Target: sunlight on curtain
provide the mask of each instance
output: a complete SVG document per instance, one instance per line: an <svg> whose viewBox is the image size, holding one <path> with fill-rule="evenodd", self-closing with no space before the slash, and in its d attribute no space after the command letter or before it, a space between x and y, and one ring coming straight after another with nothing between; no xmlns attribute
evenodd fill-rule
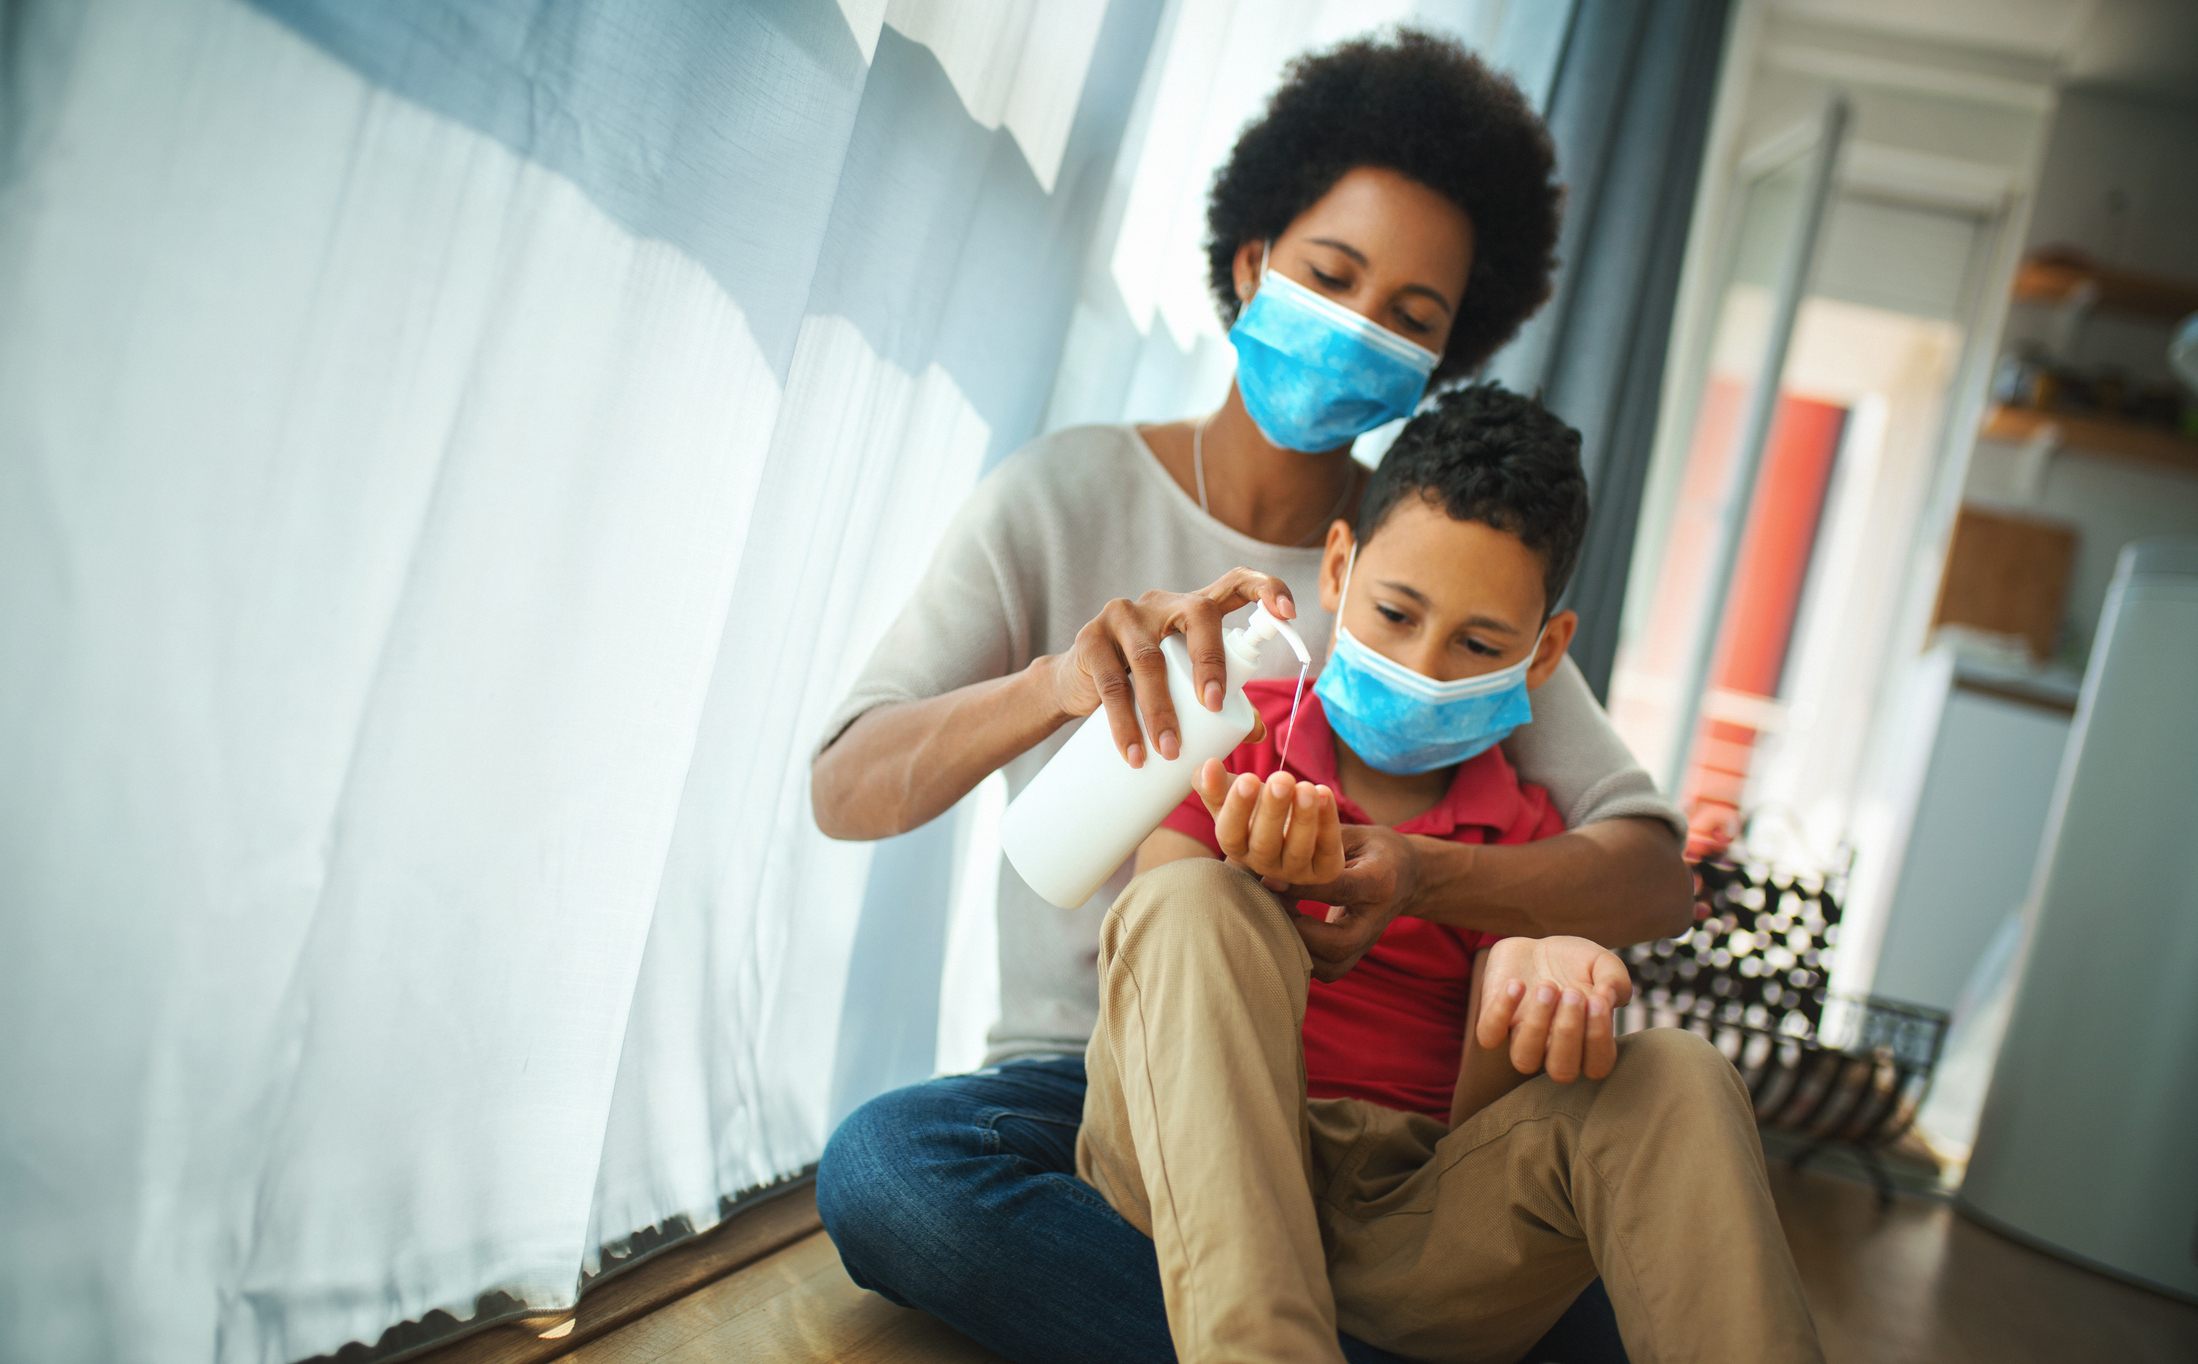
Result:
<svg viewBox="0 0 2198 1364"><path fill-rule="evenodd" d="M1031 4L1008 0L892 0L886 18L895 30L933 51L972 118L985 128L1007 127L1044 190L1051 193L1106 8L1098 4Z"/></svg>
<svg viewBox="0 0 2198 1364"><path fill-rule="evenodd" d="M952 875L953 848L997 859L968 820L942 821L944 873L904 891L937 940L900 989L921 1002L881 1030L847 986L862 975L873 864L896 849L825 841L809 820L806 765L821 726L984 465L1035 433L1097 201L1158 19L1158 2L997 6L999 26L974 33L937 6L397 4L111 0L26 6L5 53L11 105L0 185L0 1018L0 1356L49 1360L293 1360L444 1310L560 1306L634 1234L707 1228L734 1198L813 1162L847 1086L900 1078L861 1064L880 1032L920 1037L920 1074L997 987L959 958L939 1011L945 940L981 949L981 891Z"/></svg>
<svg viewBox="0 0 2198 1364"><path fill-rule="evenodd" d="M765 514L833 507L798 536L769 536L743 570L730 613L676 836L672 839L605 1144L593 1246L676 1215L699 1227L714 1224L721 1195L763 1184L814 1159L827 1127L823 1087L807 1084L777 1088L778 1103L716 1110L695 1077L721 1078L739 1091L761 1075L831 1075L846 962L872 846L832 844L814 830L807 803L807 758L822 725L902 603L891 585L928 560L937 534L974 482L989 432L950 378L935 367L912 379L878 358L843 318L805 321L770 459Z"/></svg>
<svg viewBox="0 0 2198 1364"><path fill-rule="evenodd" d="M597 1159L603 1111L663 855L758 470L724 455L768 439L779 388L739 311L680 254L621 230L561 178L368 85L260 15L237 6L147 4L87 12L51 148L8 193L40 208L10 240L0 330L5 735L8 1034L43 1054L13 1055L5 1108L10 1358L189 1358L298 1358L495 1284L532 1299L568 1295Z"/></svg>

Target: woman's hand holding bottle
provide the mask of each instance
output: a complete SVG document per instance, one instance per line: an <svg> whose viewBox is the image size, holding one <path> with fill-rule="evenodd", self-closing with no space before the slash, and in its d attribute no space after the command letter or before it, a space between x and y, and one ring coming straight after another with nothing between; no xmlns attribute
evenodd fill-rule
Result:
<svg viewBox="0 0 2198 1364"><path fill-rule="evenodd" d="M1195 690L1209 710L1219 711L1225 698L1227 676L1221 622L1225 615L1253 602L1264 602L1275 617L1287 621L1296 613L1287 584L1277 577L1238 567L1201 591L1192 593L1148 591L1136 600L1114 598L1079 633L1073 648L1053 661L1054 700L1064 721L1105 709L1115 748L1132 767L1142 767L1146 755L1144 735L1150 733L1159 756L1171 760L1180 752L1180 728L1169 694L1166 666L1160 644L1171 632L1183 634L1192 665ZM1264 736L1261 723L1251 737Z"/></svg>

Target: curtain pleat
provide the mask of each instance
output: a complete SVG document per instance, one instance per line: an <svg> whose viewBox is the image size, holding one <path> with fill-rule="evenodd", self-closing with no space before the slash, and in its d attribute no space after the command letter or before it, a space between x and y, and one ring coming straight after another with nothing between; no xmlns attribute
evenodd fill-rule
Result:
<svg viewBox="0 0 2198 1364"><path fill-rule="evenodd" d="M49 1360L295 1360L480 1303L555 1309L627 1248L714 1225L730 1202L812 1164L837 1110L933 1069L956 828L894 907L916 931L864 954L870 865L905 853L824 840L810 820L806 768L821 727L986 462L1035 434L1092 227L1159 17L1158 0L1071 7L1003 3L986 26L937 7L481 0L470 4L101 0L10 11L8 156L0 192L0 964L6 1103L0 1105L0 1356ZM866 969L893 987L846 1004Z"/></svg>

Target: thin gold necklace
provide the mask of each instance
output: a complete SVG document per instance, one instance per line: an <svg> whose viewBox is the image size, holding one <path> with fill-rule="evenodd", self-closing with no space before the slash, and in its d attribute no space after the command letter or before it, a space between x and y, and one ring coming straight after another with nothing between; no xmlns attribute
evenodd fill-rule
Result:
<svg viewBox="0 0 2198 1364"><path fill-rule="evenodd" d="M1309 540L1324 533L1329 524L1340 514L1356 482L1354 462L1347 459L1342 489L1326 515L1317 524L1313 531L1289 547L1296 548L1306 547ZM1211 516L1203 470L1202 441L1204 431L1216 413L1209 413L1194 426L1194 475L1202 513Z"/></svg>

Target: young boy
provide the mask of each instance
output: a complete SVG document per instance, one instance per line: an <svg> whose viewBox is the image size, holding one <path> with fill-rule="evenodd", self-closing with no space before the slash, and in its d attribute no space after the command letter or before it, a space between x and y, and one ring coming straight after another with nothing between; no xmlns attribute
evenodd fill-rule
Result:
<svg viewBox="0 0 2198 1364"><path fill-rule="evenodd" d="M1290 684L1249 683L1268 733L1200 774L1200 788L1139 850L1138 873L1102 929L1100 1024L1090 1044L1077 1173L1157 1245L1173 1340L1182 1359L1340 1360L1336 1329L1410 1358L1514 1361L1600 1270L1633 1359L1819 1359L1821 1355L1769 1194L1748 1100L1733 1068L1704 1040L1673 1029L1615 1039L1611 1014L1632 988L1617 956L1584 938L1496 938L1467 926L1400 918L1354 968L1333 983L1315 982L1294 915L1327 913L1316 900L1290 908L1263 887L1318 886L1341 870L1343 821L1468 843L1519 842L1564 832L1544 793L1518 781L1496 744L1532 714L1527 696L1562 659L1577 618L1552 609L1576 560L1588 515L1576 433L1530 400L1485 385L1451 393L1406 426L1365 492L1356 525L1331 527L1320 584L1338 629L1319 682L1291 720ZM1586 1036L1585 1075L1531 1075L1550 1035ZM1577 988L1522 998L1530 958Z"/></svg>

